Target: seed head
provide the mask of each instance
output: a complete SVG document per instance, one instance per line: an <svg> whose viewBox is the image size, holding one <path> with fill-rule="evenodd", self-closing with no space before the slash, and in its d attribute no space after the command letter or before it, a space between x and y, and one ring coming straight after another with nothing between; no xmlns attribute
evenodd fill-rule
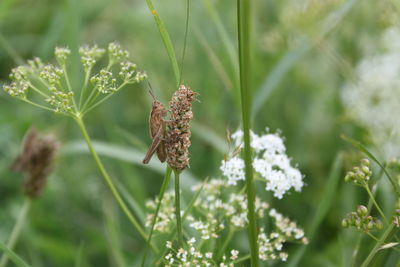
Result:
<svg viewBox="0 0 400 267"><path fill-rule="evenodd" d="M51 170L51 168L58 145L54 138L51 136L46 136L40 137L34 127L28 130L26 135L21 153L15 161L12 167L14 170L22 172L26 174L26 179L23 188L26 195L31 198L37 197L41 192L46 182L48 176Z"/></svg>
<svg viewBox="0 0 400 267"><path fill-rule="evenodd" d="M197 94L188 87L181 85L174 95L169 103L169 107L171 112L171 121L168 125L167 129L166 138L167 162L175 170L181 171L189 165L189 152L188 150L191 144L190 139L191 134L190 127L190 122L193 117L192 108L192 103L196 98Z"/></svg>

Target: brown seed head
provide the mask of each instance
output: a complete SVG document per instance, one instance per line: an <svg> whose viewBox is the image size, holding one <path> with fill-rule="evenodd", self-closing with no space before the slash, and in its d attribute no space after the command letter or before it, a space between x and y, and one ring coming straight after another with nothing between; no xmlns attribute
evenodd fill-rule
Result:
<svg viewBox="0 0 400 267"><path fill-rule="evenodd" d="M28 130L25 138L22 151L15 161L12 167L14 170L22 172L26 174L26 179L23 188L25 194L31 198L37 197L41 192L46 182L48 176L51 170L51 168L58 145L54 138L50 136L39 137L35 128L32 128Z"/></svg>
<svg viewBox="0 0 400 267"><path fill-rule="evenodd" d="M171 120L168 124L166 138L167 162L175 170L181 171L189 165L189 152L188 150L191 144L190 139L191 134L190 129L190 122L193 117L192 108L192 103L196 98L197 94L188 87L181 85L174 95L169 103L169 107L171 112Z"/></svg>

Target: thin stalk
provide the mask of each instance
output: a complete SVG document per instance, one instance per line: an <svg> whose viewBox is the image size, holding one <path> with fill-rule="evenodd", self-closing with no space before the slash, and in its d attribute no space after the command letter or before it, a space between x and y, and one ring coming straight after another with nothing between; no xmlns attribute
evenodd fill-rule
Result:
<svg viewBox="0 0 400 267"><path fill-rule="evenodd" d="M384 220L387 225L388 223L388 221L386 217L381 209L377 203L374 196L370 190L368 186L369 185L364 185L364 187L368 194L372 202Z"/></svg>
<svg viewBox="0 0 400 267"><path fill-rule="evenodd" d="M242 257L232 262L234 264L236 264L242 262L251 258L251 255L249 254L247 255Z"/></svg>
<svg viewBox="0 0 400 267"><path fill-rule="evenodd" d="M250 118L251 98L250 57L250 33L251 29L250 24L250 4L251 0L237 0L238 35L239 53L240 84L242 112L242 116L244 139L244 157L245 163L246 185L248 213L249 226L248 229L248 235L251 253L251 262L252 266L257 267L259 266L259 255L257 239L258 235L255 208L255 191L253 179L252 158L252 153L250 145L250 129L251 123Z"/></svg>
<svg viewBox="0 0 400 267"><path fill-rule="evenodd" d="M39 108L40 108L50 111L55 112L57 111L51 108L49 108L40 104L34 103L36 102L31 101L26 98L19 98L23 101Z"/></svg>
<svg viewBox="0 0 400 267"><path fill-rule="evenodd" d="M180 172L176 170L174 170L175 178L175 203L176 223L177 227L178 243L180 248L183 248L183 242L182 225L181 221L180 196L180 186L179 184Z"/></svg>
<svg viewBox="0 0 400 267"><path fill-rule="evenodd" d="M84 94L88 86L88 83L91 71L91 68L89 68L85 74L85 77L83 85L81 91L79 102L79 110L81 110L83 98L84 98Z"/></svg>
<svg viewBox="0 0 400 267"><path fill-rule="evenodd" d="M154 7L154 6L151 0L146 0L147 5L150 11L153 15L155 21L159 31L165 47L168 55L170 59L173 70L177 84L178 87L179 85L180 79L180 75L178 63L172 43L172 42L164 24Z"/></svg>
<svg viewBox="0 0 400 267"><path fill-rule="evenodd" d="M379 239L369 232L366 232L368 236L369 236L377 242L379 241Z"/></svg>
<svg viewBox="0 0 400 267"><path fill-rule="evenodd" d="M223 254L225 251L225 250L228 246L230 242L233 237L235 232L232 228L233 227L229 227L229 231L227 236L222 245L220 248L218 258L221 258Z"/></svg>
<svg viewBox="0 0 400 267"><path fill-rule="evenodd" d="M374 258L375 258L377 253L385 242L387 240L394 236L398 229L396 228L394 224L390 224L386 230L378 241L365 260L361 266L361 267L365 267L370 266L370 264Z"/></svg>
<svg viewBox="0 0 400 267"><path fill-rule="evenodd" d="M115 94L123 87L127 84L129 83L125 82L121 84L114 92L110 93L106 96L101 99L97 102L93 104L92 103L88 103L89 106L82 111L84 113L86 113L99 105L108 99ZM98 95L96 95L94 99L93 97L93 102L95 101Z"/></svg>
<svg viewBox="0 0 400 267"><path fill-rule="evenodd" d="M96 163L106 183L120 207L128 218L134 227L145 240L148 238L146 234L125 203L110 177L103 164L100 158L94 149L86 128L84 123L81 117L77 116L76 115L75 120L80 128L88 147L90 152ZM150 244L153 250L157 251L159 250Z"/></svg>
<svg viewBox="0 0 400 267"><path fill-rule="evenodd" d="M172 171L168 164L167 167L164 180L161 187L158 198L158 201L156 209L152 223L146 246L142 260L141 267L145 266L145 263L148 251L149 245L151 242L152 237L154 229L158 216L158 215L163 197L166 190L169 184Z"/></svg>
<svg viewBox="0 0 400 267"><path fill-rule="evenodd" d="M30 198L26 197L24 201L23 205L21 209L16 222L14 226L9 239L6 245L9 250L13 250L14 247L19 237L23 226L25 221L26 221L26 217L30 208L32 200ZM4 253L0 261L0 267L4 267L6 266L8 261L8 257L7 253Z"/></svg>
<svg viewBox="0 0 400 267"><path fill-rule="evenodd" d="M64 73L66 82L68 91L72 93L73 93L73 92L70 82L66 66L64 65L62 66ZM78 112L78 108L77 105L75 101L75 97L73 95L72 97L72 101L76 112L77 110Z"/></svg>

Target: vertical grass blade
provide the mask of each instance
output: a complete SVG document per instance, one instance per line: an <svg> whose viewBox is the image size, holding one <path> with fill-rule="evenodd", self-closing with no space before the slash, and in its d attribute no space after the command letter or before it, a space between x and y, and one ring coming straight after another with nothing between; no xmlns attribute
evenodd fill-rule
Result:
<svg viewBox="0 0 400 267"><path fill-rule="evenodd" d="M149 246L150 243L151 245L152 234L153 236L154 229L158 216L158 215L163 197L166 190L169 184L172 171L172 170L168 165L167 167L164 180L159 193L157 206L156 209L152 223L146 246L142 260L141 266L144 267L145 265L147 255Z"/></svg>
<svg viewBox="0 0 400 267"><path fill-rule="evenodd" d="M165 47L171 63L175 77L177 87L179 86L180 80L180 72L177 59L175 53L168 31L167 31L165 26L154 6L151 0L146 0L147 5L150 11L153 15L155 21L158 28Z"/></svg>
<svg viewBox="0 0 400 267"><path fill-rule="evenodd" d="M251 264L255 267L259 266L258 246L257 241L258 235L255 211L255 190L253 182L252 155L250 144L250 119L251 97L251 80L250 75L251 71L250 52L250 34L251 30L250 23L250 0L237 0L238 35L239 51L239 59L240 87L242 111L242 118L244 137L244 153L246 182L246 188L248 203L248 215L249 225L248 234L251 252Z"/></svg>

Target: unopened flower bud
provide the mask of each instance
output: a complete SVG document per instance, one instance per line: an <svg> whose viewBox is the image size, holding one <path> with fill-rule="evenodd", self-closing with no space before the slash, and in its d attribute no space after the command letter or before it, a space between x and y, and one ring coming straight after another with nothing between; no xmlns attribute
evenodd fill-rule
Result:
<svg viewBox="0 0 400 267"><path fill-rule="evenodd" d="M357 209L357 213L361 216L366 216L368 214L368 210L367 207L363 206L364 205L359 205Z"/></svg>
<svg viewBox="0 0 400 267"><path fill-rule="evenodd" d="M366 158L365 158L361 160L361 164L368 167L370 166L370 161Z"/></svg>

